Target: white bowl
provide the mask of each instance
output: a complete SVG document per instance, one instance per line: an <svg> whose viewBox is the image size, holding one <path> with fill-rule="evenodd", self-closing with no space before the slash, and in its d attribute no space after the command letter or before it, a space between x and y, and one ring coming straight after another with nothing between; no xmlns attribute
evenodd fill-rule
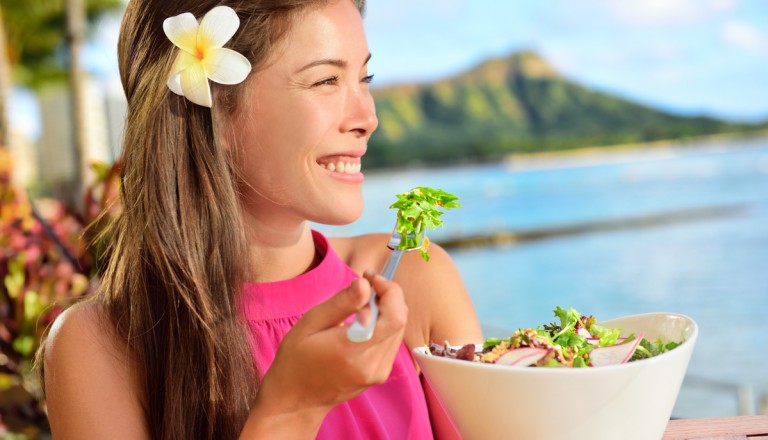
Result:
<svg viewBox="0 0 768 440"><path fill-rule="evenodd" d="M674 349L652 358L618 365L586 368L528 368L476 363L428 355L428 347L415 348L413 353L426 378L465 440L484 439L522 439L546 440L551 439L638 440L661 439L678 395L698 334L697 324L687 316L671 313L646 313L601 322L604 326L621 329L622 335L643 333L651 342L660 337L665 341L686 341ZM504 338L510 335L492 335Z"/></svg>

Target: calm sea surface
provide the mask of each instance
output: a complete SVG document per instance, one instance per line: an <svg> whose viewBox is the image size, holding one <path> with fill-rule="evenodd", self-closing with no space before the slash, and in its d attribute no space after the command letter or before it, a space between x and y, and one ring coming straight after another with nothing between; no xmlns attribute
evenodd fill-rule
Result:
<svg viewBox="0 0 768 440"><path fill-rule="evenodd" d="M597 161L563 161L542 166L503 164L383 173L367 176L365 187L366 212L357 223L344 227L318 227L332 236L393 229L395 212L387 209L396 194L424 184L458 194L464 208L444 214L445 228L430 235L435 240L493 231L524 231L602 221L654 217L663 214L722 210L723 214L686 218L673 222L560 236L510 245L449 250L464 277L482 323L488 329L501 331L551 322L554 306L569 306L602 319L647 312L668 311L689 315L700 325L700 335L673 417L735 416L739 410L737 390L742 389L742 409L758 412L761 399L768 399L768 139L710 142L692 148L664 149L608 155Z"/></svg>

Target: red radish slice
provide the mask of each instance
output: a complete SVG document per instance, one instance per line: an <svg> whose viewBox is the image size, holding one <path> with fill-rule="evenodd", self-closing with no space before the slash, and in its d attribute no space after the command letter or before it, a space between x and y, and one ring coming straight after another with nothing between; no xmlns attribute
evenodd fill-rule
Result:
<svg viewBox="0 0 768 440"><path fill-rule="evenodd" d="M644 334L640 333L636 338L629 342L623 343L616 345L604 347L599 347L592 350L589 354L591 366L603 366L621 364L627 362L635 351L640 342L643 338Z"/></svg>
<svg viewBox="0 0 768 440"><path fill-rule="evenodd" d="M521 347L516 349L510 350L498 358L495 363L497 364L511 366L520 366L524 367L532 365L545 356L549 350L541 348L525 347Z"/></svg>
<svg viewBox="0 0 768 440"><path fill-rule="evenodd" d="M588 342L594 345L599 345L600 339L601 338L590 337L586 338ZM616 341L617 345L622 343L628 339L627 337L618 337Z"/></svg>
<svg viewBox="0 0 768 440"><path fill-rule="evenodd" d="M577 331L575 332L579 335L588 339L592 338L592 334L585 328L583 327L579 327Z"/></svg>

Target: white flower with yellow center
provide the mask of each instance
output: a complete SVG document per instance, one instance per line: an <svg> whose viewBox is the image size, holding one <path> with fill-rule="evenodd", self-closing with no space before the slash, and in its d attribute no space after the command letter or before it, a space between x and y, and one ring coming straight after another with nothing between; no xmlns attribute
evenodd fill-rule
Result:
<svg viewBox="0 0 768 440"><path fill-rule="evenodd" d="M208 80L227 85L237 84L245 80L251 70L251 64L244 56L237 52L223 47L239 28L240 21L235 11L228 6L218 6L209 11L199 23L193 14L187 12L164 20L163 27L165 33L172 43L180 49L170 78L166 84L175 93L185 97L196 104L210 108L212 104L211 90Z"/></svg>

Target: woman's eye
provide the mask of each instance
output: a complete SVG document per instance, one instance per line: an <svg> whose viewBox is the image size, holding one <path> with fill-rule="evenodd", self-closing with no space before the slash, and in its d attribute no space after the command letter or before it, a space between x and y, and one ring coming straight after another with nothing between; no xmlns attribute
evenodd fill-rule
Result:
<svg viewBox="0 0 768 440"><path fill-rule="evenodd" d="M364 77L363 77L361 81L364 83L369 84L373 81L374 75L372 74Z"/></svg>
<svg viewBox="0 0 768 440"><path fill-rule="evenodd" d="M334 76L332 77L326 78L317 82L312 85L314 86L322 86L333 85L337 83L338 77Z"/></svg>

